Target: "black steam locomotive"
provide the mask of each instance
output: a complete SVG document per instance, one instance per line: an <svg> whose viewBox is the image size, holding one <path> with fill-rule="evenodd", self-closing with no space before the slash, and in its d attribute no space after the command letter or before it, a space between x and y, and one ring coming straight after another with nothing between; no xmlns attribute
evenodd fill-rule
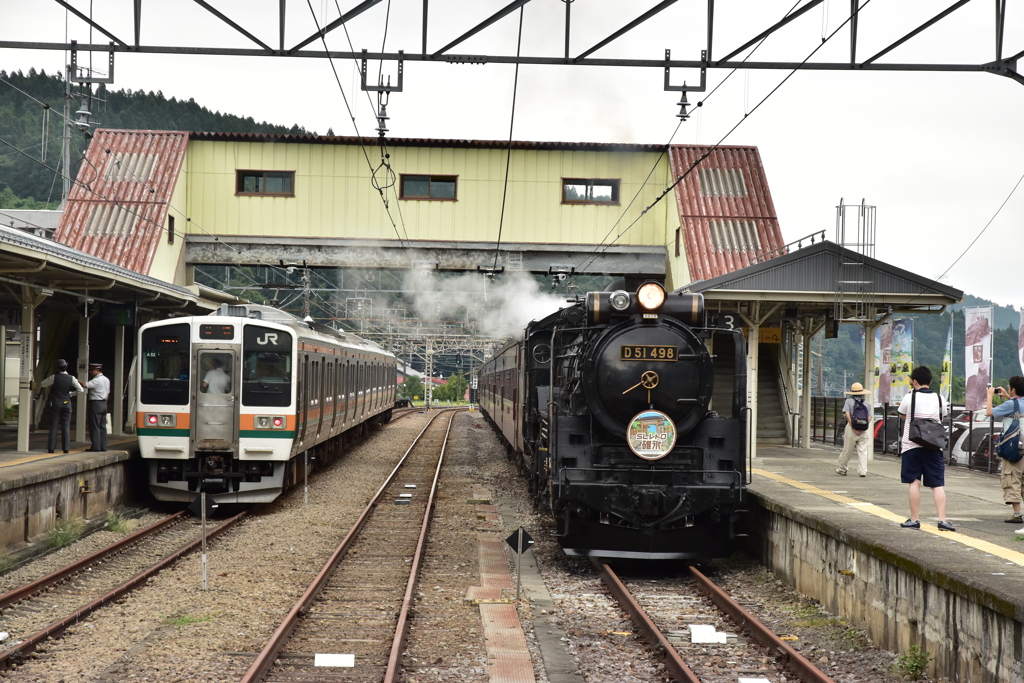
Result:
<svg viewBox="0 0 1024 683"><path fill-rule="evenodd" d="M478 371L480 407L504 437L520 468L524 469L537 504L555 515L560 543L567 554L625 558L694 560L729 555L748 480L746 437L746 358L744 337L737 331L707 327L701 294L668 293L656 282L645 282L633 293L623 290L595 292L526 328L523 339L506 345Z"/></svg>

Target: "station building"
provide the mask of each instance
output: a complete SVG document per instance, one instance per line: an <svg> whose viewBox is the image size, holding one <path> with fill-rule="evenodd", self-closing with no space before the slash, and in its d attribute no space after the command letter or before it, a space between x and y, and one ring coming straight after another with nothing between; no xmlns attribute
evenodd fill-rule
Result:
<svg viewBox="0 0 1024 683"><path fill-rule="evenodd" d="M961 293L823 241L823 234L785 243L763 166L756 147L412 139L389 138L385 149L376 139L347 137L97 130L53 238L60 246L118 270L175 288L178 297L139 292L115 300L136 312L128 323L138 326L150 319L233 300L238 293L218 291L232 282L232 268L300 263L311 269L335 269L344 288L344 273L392 273L423 266L442 271L550 274L598 274L632 283L658 278L671 290L685 287L704 293L710 314L748 330L751 402L762 392L775 414L760 422L753 411L751 443L792 441L809 394L798 398L796 349L829 321L850 320L834 291L847 261L861 264L860 282L876 282L892 291L871 290L870 307L856 307L869 327L902 310L935 310L959 300ZM20 310L20 329L35 329L41 346L21 368L22 390L52 373L55 348L67 347L68 334L80 343L60 352L84 371L86 360L108 362L125 372L132 356L114 358L103 327L88 331L104 281L68 291L62 325L47 322L57 300L40 297L50 270L41 257L42 281L29 281L14 272L37 266L18 263L0 275L22 292L0 291L0 307ZM755 289L738 292L734 276L752 271L765 274ZM219 282L203 277L211 268L227 273ZM805 277L812 266L821 277ZM706 287L718 282L725 293Z"/></svg>

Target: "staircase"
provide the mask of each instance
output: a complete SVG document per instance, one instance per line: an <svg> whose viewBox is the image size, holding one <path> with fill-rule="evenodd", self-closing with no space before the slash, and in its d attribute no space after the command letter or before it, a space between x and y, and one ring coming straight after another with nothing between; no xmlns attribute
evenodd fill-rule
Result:
<svg viewBox="0 0 1024 683"><path fill-rule="evenodd" d="M779 379L777 345L762 344L759 349L757 393L758 399L757 442L763 444L775 444L784 445L790 443L787 430L787 422L790 418L782 394Z"/></svg>

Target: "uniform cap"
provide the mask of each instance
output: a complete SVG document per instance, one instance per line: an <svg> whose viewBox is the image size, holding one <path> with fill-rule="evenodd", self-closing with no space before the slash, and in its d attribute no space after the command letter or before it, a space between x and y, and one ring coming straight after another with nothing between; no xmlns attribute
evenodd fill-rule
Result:
<svg viewBox="0 0 1024 683"><path fill-rule="evenodd" d="M63 359L59 359L56 361L56 365L57 369L61 371L66 370L67 366L67 361Z"/></svg>

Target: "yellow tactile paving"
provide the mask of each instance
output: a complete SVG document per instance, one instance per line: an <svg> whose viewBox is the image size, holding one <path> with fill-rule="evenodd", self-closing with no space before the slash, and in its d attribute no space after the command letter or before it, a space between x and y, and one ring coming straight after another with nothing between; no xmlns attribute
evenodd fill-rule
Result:
<svg viewBox="0 0 1024 683"><path fill-rule="evenodd" d="M813 485L790 479L782 475L761 469L755 468L751 470L753 474L782 483L840 504L849 506L861 511L891 522L902 523L905 518L882 507L832 492ZM939 531L936 525L922 523L919 531L932 534L996 556L1024 567L1024 554L993 543L972 537L959 532Z"/></svg>

